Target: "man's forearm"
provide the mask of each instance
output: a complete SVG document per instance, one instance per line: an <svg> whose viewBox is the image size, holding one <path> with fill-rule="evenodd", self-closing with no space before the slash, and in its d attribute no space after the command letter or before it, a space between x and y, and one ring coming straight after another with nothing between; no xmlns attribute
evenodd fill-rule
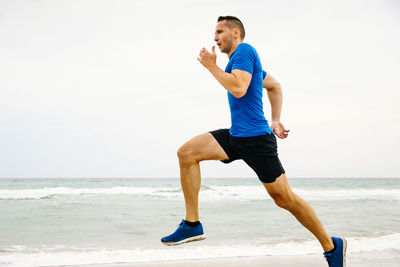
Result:
<svg viewBox="0 0 400 267"><path fill-rule="evenodd" d="M271 120L274 121L278 121L280 120L282 105L282 98L283 100L282 94L282 90L280 86L278 86L273 89L266 91L268 92L268 96L271 106Z"/></svg>
<svg viewBox="0 0 400 267"><path fill-rule="evenodd" d="M221 69L216 65L214 65L208 68L208 69L211 73L222 86L233 95L236 97L241 97L242 95L242 91L243 91L240 87L238 82L234 75L226 72Z"/></svg>

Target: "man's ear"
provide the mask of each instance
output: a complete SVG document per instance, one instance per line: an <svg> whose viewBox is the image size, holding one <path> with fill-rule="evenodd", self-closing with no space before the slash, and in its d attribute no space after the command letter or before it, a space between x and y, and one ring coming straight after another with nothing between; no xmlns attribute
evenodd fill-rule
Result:
<svg viewBox="0 0 400 267"><path fill-rule="evenodd" d="M240 37L240 30L238 28L234 28L233 33L234 31L234 37L236 38Z"/></svg>

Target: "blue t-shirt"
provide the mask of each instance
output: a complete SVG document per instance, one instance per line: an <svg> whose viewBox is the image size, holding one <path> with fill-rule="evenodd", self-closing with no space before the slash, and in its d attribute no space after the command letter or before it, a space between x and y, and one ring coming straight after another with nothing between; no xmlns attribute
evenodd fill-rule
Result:
<svg viewBox="0 0 400 267"><path fill-rule="evenodd" d="M268 133L273 134L264 115L262 98L263 90L263 80L266 76L266 72L262 70L262 68L259 56L256 50L250 45L246 43L242 43L237 46L235 50L231 55L228 63L224 72L230 73L235 69L241 70L249 72L252 76L250 84L245 95L240 98L237 98L228 91L228 98L231 114L231 123L230 134L235 137L247 137L263 135Z"/></svg>

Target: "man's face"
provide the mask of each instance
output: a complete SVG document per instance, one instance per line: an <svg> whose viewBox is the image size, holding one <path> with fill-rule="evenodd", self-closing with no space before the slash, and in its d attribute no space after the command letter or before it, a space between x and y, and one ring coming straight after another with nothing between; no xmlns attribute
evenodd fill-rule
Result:
<svg viewBox="0 0 400 267"><path fill-rule="evenodd" d="M226 25L226 21L224 20L219 22L218 22L216 27L214 40L222 53L228 53L231 49L233 45L233 30L232 30Z"/></svg>

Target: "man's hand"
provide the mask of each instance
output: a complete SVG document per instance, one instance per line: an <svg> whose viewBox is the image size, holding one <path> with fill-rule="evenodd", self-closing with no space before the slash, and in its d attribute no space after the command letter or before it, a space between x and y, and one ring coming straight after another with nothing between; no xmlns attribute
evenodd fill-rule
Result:
<svg viewBox="0 0 400 267"><path fill-rule="evenodd" d="M213 46L212 49L212 53L211 53L204 48L201 51L200 49L199 57L197 58L202 65L208 69L213 66L216 65L216 59L215 46Z"/></svg>
<svg viewBox="0 0 400 267"><path fill-rule="evenodd" d="M272 129L276 136L277 136L281 139L283 139L287 137L289 132L289 130L286 130L282 123L279 121L272 121L271 124L270 128Z"/></svg>

